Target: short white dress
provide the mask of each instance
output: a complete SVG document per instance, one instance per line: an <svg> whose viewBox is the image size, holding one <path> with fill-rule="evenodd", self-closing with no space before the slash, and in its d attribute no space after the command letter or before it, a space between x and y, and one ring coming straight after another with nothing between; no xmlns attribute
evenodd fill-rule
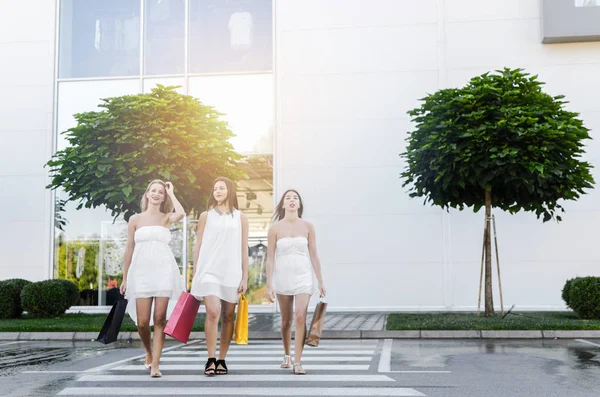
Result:
<svg viewBox="0 0 600 397"><path fill-rule="evenodd" d="M126 299L128 299L127 312L137 325L137 317L135 300L139 298L160 297L169 297L170 301L167 317L169 316L177 300L184 289L182 277L173 254L168 244L171 239L171 232L166 226L142 226L135 231L134 239L135 243L132 259L128 272L127 280ZM153 312L150 319L153 324Z"/></svg>
<svg viewBox="0 0 600 397"><path fill-rule="evenodd" d="M190 292L194 296L200 301L207 296L216 296L225 301L232 303L238 303L239 297L238 289L243 276L242 269L242 237L241 212L235 208L232 213L222 213L213 208L209 210L202 239L198 261Z"/></svg>
<svg viewBox="0 0 600 397"><path fill-rule="evenodd" d="M308 247L308 241L306 237L287 237L281 238L277 241L276 245L274 265L274 290L276 294L283 295L289 295L308 294L312 295L313 291L313 270Z"/></svg>

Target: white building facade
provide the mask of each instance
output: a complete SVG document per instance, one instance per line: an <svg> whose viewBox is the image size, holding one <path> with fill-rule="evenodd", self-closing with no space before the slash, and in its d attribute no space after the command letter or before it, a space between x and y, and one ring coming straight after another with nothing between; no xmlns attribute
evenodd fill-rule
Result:
<svg viewBox="0 0 600 397"><path fill-rule="evenodd" d="M411 124L407 111L418 106L418 99L441 88L464 85L472 76L504 67L520 67L546 82L545 91L553 95L563 94L591 130L585 159L593 164L595 180L600 182L600 103L595 96L600 89L600 32L584 30L588 18L600 28L600 5L593 1L515 0L496 1L462 0L22 0L3 2L0 17L0 157L1 205L5 212L0 230L0 279L18 277L36 281L56 277L73 279L88 295L82 295L82 307L111 304L110 290L119 285L124 223L101 209L75 210L76 203L67 203L58 211L68 222L62 229L55 227L56 205L64 194L44 189L50 181L45 163L66 144L60 133L76 125L72 114L96 109L102 98L147 92L157 84L182 86L178 89L222 111L237 136L232 142L238 151L248 156L252 180L240 182L241 206L250 216L255 308L277 309L264 303L264 248L267 224L274 204L287 188L297 188L305 202L305 218L314 224L331 310L474 310L477 304L484 213L444 211L409 198L399 176L405 166L400 156ZM596 247L600 217L600 193L594 189L577 202L566 203L563 223L544 223L532 214L511 215L496 211L504 303L525 310L564 309L560 293L566 278L600 274L600 252ZM190 272L194 222L190 220L174 227L172 246L184 273ZM497 279L494 273L495 303L499 305ZM579 30L560 26L576 22Z"/></svg>

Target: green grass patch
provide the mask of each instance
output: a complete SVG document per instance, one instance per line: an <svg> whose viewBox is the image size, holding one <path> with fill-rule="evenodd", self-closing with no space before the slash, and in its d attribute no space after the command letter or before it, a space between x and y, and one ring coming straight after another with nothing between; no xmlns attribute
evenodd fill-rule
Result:
<svg viewBox="0 0 600 397"><path fill-rule="evenodd" d="M0 332L99 332L108 314L78 314L66 314L53 318L30 318L26 316L16 319L0 319ZM129 316L126 314L121 327L121 331L126 332L137 331L137 328ZM194 324L193 331L204 331L204 314L199 314Z"/></svg>
<svg viewBox="0 0 600 397"><path fill-rule="evenodd" d="M387 330L600 330L600 320L580 320L574 312L524 312L522 313L511 313L502 320L500 314L490 317L478 316L474 313L393 313L388 316L387 323Z"/></svg>

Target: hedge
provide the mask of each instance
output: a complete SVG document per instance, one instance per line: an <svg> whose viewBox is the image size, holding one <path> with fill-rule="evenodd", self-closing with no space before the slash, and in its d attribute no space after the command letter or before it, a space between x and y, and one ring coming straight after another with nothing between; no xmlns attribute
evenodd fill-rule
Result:
<svg viewBox="0 0 600 397"><path fill-rule="evenodd" d="M600 277L581 277L573 280L569 288L567 288L567 298L569 306L575 311L580 318L588 320L595 319L600 319Z"/></svg>
<svg viewBox="0 0 600 397"><path fill-rule="evenodd" d="M29 284L24 287L21 293L21 300L23 308L33 317L55 317L64 313L67 299L65 289L62 285L54 280L47 280Z"/></svg>

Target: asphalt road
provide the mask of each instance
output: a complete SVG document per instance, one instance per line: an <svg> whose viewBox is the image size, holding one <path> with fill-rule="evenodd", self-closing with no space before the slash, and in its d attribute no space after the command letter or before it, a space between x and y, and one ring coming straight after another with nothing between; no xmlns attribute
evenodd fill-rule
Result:
<svg viewBox="0 0 600 397"><path fill-rule="evenodd" d="M92 395L113 396L125 395L146 396L214 395L229 396L457 396L524 396L563 397L598 396L600 388L600 341L588 340L324 340L319 348L306 348L303 363L308 375L294 376L290 370L278 368L283 352L278 341L253 341L247 346L232 346L227 361L230 371L229 375L208 378L201 374L206 357L205 343L196 340L186 346L176 343L168 343L161 363L162 379L151 379L142 364L144 350L137 344L115 344L104 346L94 342L40 342L0 343L0 396L88 396Z"/></svg>

